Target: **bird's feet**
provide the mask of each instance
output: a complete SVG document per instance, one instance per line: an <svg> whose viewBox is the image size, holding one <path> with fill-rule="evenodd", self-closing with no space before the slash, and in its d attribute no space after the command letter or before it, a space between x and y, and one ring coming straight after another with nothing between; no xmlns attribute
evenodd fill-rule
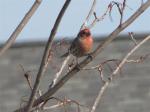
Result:
<svg viewBox="0 0 150 112"><path fill-rule="evenodd" d="M69 72L70 71L75 67L80 70L82 69L79 64L78 58L77 57L70 62L72 63L69 63L68 68Z"/></svg>
<svg viewBox="0 0 150 112"><path fill-rule="evenodd" d="M92 54L93 53L90 53L88 54L87 55L91 62L94 58Z"/></svg>
<svg viewBox="0 0 150 112"><path fill-rule="evenodd" d="M77 56L76 59L76 68L80 70L82 69L80 66Z"/></svg>
<svg viewBox="0 0 150 112"><path fill-rule="evenodd" d="M76 67L78 70L82 70L82 68L77 62Z"/></svg>

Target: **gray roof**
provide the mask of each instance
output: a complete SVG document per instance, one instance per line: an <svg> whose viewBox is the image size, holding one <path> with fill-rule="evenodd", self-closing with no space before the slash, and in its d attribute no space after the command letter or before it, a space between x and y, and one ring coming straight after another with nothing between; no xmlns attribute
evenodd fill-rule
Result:
<svg viewBox="0 0 150 112"><path fill-rule="evenodd" d="M96 112L149 112L150 108L150 65L150 61L148 57L144 62L140 63L129 63L125 65L122 69L120 74L115 78L103 96L103 97ZM0 112L7 112L12 111L19 107L22 99L27 100L30 90L24 77L24 73L18 64L20 64L24 67L25 71L30 71L32 79L35 79L35 76L38 70L43 53L44 48L43 44L35 44L35 46L30 45L26 44L25 46L20 46L9 49L4 55L0 57ZM83 70L77 74L66 83L54 96L62 99L69 98L74 100L89 107L91 107L96 96L102 84L100 77L99 72L95 70ZM88 67L98 64L105 60L110 59L122 59L128 51L134 47L134 43L130 40L115 40L100 54L96 58L94 61L87 66ZM64 60L59 57L66 51L66 46L64 47L59 47L55 49L54 55L51 64L48 68L45 75L41 81L40 89L44 92L47 90L48 86L53 78L56 72L58 71L62 61ZM150 53L150 41L146 43L138 50L134 54L130 59L137 58L145 54ZM106 64L106 69L105 74L109 74L110 70ZM95 47L102 42L100 41L95 41ZM68 107L68 110L76 109L73 105L72 107ZM113 68L115 63L110 63ZM55 111L57 111L64 108L60 108Z"/></svg>

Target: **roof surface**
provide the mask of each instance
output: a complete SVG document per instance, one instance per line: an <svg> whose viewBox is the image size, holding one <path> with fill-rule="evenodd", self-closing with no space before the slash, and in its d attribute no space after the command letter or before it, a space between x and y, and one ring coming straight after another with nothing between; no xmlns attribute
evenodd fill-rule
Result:
<svg viewBox="0 0 150 112"><path fill-rule="evenodd" d="M150 108L149 103L150 105L150 59L148 58L141 63L129 63L125 65L122 69L120 74L115 78L103 96L103 97L96 112L149 112ZM2 56L0 58L0 112L7 112L12 111L19 107L22 101L21 99L27 100L30 90L24 77L24 73L20 66L20 63L24 67L25 71L30 71L32 79L35 79L35 76L38 71L44 48L43 44L38 46L39 45L33 46L31 45L27 46L11 48ZM98 70L83 70L77 74L66 83L54 96L62 99L67 98L73 99L78 102L87 106L91 107L102 84ZM96 65L106 60L111 59L122 59L128 51L134 47L134 43L130 40L124 40L118 41L116 40L111 43L102 53L98 55L95 60L86 67L88 67ZM54 77L55 73L59 70L61 63L64 60L59 57L66 51L67 47L68 46L58 47L53 49L54 53L53 59L46 73L41 81L41 85L40 88L43 92L47 90L48 86ZM137 59L141 56L150 53L150 41L146 43L138 50L134 54L130 59ZM115 63L112 62L105 66L105 71L106 77L110 72L109 65L112 68L116 67ZM72 107L68 107L68 111L76 108L73 105ZM95 41L95 47L101 42L103 41ZM64 108L59 108L54 110L58 112Z"/></svg>

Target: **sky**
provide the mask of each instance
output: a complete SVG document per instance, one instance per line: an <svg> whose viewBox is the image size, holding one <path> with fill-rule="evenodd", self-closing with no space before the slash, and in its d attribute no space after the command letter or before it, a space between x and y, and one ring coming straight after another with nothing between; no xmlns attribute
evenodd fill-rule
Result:
<svg viewBox="0 0 150 112"><path fill-rule="evenodd" d="M65 1L66 0L43 0L41 4L36 12L20 34L19 35L16 41L18 42L33 41L47 40L50 34L50 32L53 26L57 16ZM19 23L30 8L34 2L34 0L0 0L0 43L4 43L10 36ZM59 27L56 35L56 39L69 38L75 37L77 34L90 9L91 3L92 5L92 0L72 0L63 18ZM112 11L112 22L109 17L110 16L106 16L104 20L97 23L91 30L91 31L94 36L98 36L100 37L103 35L107 35L110 33L118 26L120 17L116 7ZM121 33L126 34L129 32L140 33L149 33L150 31L150 8L149 8L135 21L125 30ZM138 8L141 4L141 0L127 0L127 5L126 9L124 13L124 20L125 20L131 16ZM97 14L99 16L103 14L107 8L107 7L111 0L97 0L96 8L95 11ZM87 22L87 25L89 25L93 19L93 15L89 22ZM113 0L116 1L121 2L124 0Z"/></svg>

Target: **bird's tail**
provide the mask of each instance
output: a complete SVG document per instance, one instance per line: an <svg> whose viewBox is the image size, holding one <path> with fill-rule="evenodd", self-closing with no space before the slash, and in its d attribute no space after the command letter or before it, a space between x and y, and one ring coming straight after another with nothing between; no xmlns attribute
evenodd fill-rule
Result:
<svg viewBox="0 0 150 112"><path fill-rule="evenodd" d="M69 54L69 52L68 52L64 54L60 57L62 58L67 57Z"/></svg>

